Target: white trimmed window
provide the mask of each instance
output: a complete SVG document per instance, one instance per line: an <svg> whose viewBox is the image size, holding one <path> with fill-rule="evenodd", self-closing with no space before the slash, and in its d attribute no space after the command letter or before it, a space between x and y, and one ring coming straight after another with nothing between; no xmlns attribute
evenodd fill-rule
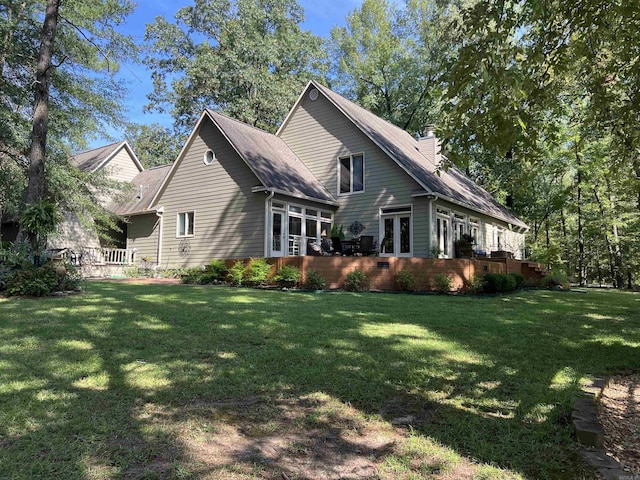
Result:
<svg viewBox="0 0 640 480"><path fill-rule="evenodd" d="M413 234L412 217L412 206L405 206L385 208L380 210L380 238L383 238L380 255L383 256L394 256L399 257L403 256L407 257L412 255L412 238Z"/></svg>
<svg viewBox="0 0 640 480"><path fill-rule="evenodd" d="M182 212L177 214L177 226L176 237L190 237L194 236L195 214L194 210L189 212Z"/></svg>
<svg viewBox="0 0 640 480"><path fill-rule="evenodd" d="M338 187L340 195L351 194L365 191L364 190L364 154L361 153L338 158Z"/></svg>

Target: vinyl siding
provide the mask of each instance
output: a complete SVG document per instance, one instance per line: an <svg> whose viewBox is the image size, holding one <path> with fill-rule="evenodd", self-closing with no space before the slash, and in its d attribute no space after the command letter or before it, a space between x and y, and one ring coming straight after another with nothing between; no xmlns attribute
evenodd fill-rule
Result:
<svg viewBox="0 0 640 480"><path fill-rule="evenodd" d="M410 194L420 187L413 179L378 147L321 94L316 101L311 101L305 93L297 108L291 115L285 127L280 133L281 137L316 176L338 199L340 207L336 213L335 225L342 225L349 236L348 228L356 219L367 227L363 234L375 236L376 241L381 242L381 233L379 229L379 209L383 207L406 205L413 205L413 256L425 256L427 249L427 212L425 199L413 199ZM364 152L365 172L365 192L349 195L338 195L337 166L339 157Z"/></svg>
<svg viewBox="0 0 640 480"><path fill-rule="evenodd" d="M243 258L264 255L264 217L266 193L252 193L252 188L261 184L224 137L209 119L204 119L183 156L174 169L155 206L164 206L162 268L206 265L213 258ZM195 211L194 236L187 238L177 238L177 213ZM203 163L204 154L209 147L215 152L216 160L209 167ZM188 256L181 255L180 246L182 240L191 247Z"/></svg>
<svg viewBox="0 0 640 480"><path fill-rule="evenodd" d="M148 257L152 258L154 263L157 263L158 234L159 232L159 217L155 213L151 214L131 216L130 223L126 224L127 236L127 249L136 249L136 254L135 258L137 263L141 262L143 257Z"/></svg>
<svg viewBox="0 0 640 480"><path fill-rule="evenodd" d="M126 149L123 146L117 153L104 167L108 173L108 176L114 180L126 182L131 182L135 176L140 172Z"/></svg>
<svg viewBox="0 0 640 480"><path fill-rule="evenodd" d="M469 217L478 219L480 223L480 239L476 239L478 242L478 249L485 251L488 255L492 251L498 250L498 245L493 243L493 230L494 226L501 227L505 233L502 249L512 252L517 259L521 258L524 251L525 241L525 234L509 230L509 225L505 222L486 215L482 214L476 212L442 200L435 201L436 208L441 208L449 210L451 217L451 231L453 231L453 214L456 213ZM435 239L436 232L434 228L433 233ZM435 209L433 214L435 219Z"/></svg>

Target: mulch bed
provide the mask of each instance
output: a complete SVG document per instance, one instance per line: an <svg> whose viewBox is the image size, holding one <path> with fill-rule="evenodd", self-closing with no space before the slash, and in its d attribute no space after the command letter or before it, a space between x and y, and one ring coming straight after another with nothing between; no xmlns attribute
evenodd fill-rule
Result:
<svg viewBox="0 0 640 480"><path fill-rule="evenodd" d="M615 458L620 464L623 469L633 475L640 475L640 373L613 377L609 384L603 391L599 401L599 419L605 433L604 438L604 447L608 454Z"/></svg>

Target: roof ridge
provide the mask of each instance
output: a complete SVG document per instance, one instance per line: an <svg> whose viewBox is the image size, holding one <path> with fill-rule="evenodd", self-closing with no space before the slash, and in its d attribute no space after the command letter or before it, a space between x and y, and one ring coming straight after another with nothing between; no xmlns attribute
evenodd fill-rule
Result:
<svg viewBox="0 0 640 480"><path fill-rule="evenodd" d="M87 150L79 152L76 153L72 155L72 157L76 157L76 156L92 152L98 150L105 149L112 146L121 144L127 142L124 140L121 140L114 142Z"/></svg>
<svg viewBox="0 0 640 480"><path fill-rule="evenodd" d="M210 114L216 114L234 122L238 123L243 126L250 128L257 131L257 132L278 138L275 134L271 133L253 125L247 123L231 116L215 110L208 108L207 107L206 111Z"/></svg>

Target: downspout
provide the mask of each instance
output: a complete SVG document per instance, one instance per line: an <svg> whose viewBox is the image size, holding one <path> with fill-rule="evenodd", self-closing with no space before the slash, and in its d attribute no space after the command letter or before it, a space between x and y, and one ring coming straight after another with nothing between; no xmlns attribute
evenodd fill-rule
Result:
<svg viewBox="0 0 640 480"><path fill-rule="evenodd" d="M161 263L162 246L163 230L163 219L164 207L162 206L156 210L156 214L159 219L158 238L157 257L157 261L155 269L157 270Z"/></svg>
<svg viewBox="0 0 640 480"><path fill-rule="evenodd" d="M267 258L269 257L269 233L270 221L269 208L271 200L274 196L276 192L272 190L270 191L267 190L268 195L265 201L265 224L264 247L264 257Z"/></svg>

